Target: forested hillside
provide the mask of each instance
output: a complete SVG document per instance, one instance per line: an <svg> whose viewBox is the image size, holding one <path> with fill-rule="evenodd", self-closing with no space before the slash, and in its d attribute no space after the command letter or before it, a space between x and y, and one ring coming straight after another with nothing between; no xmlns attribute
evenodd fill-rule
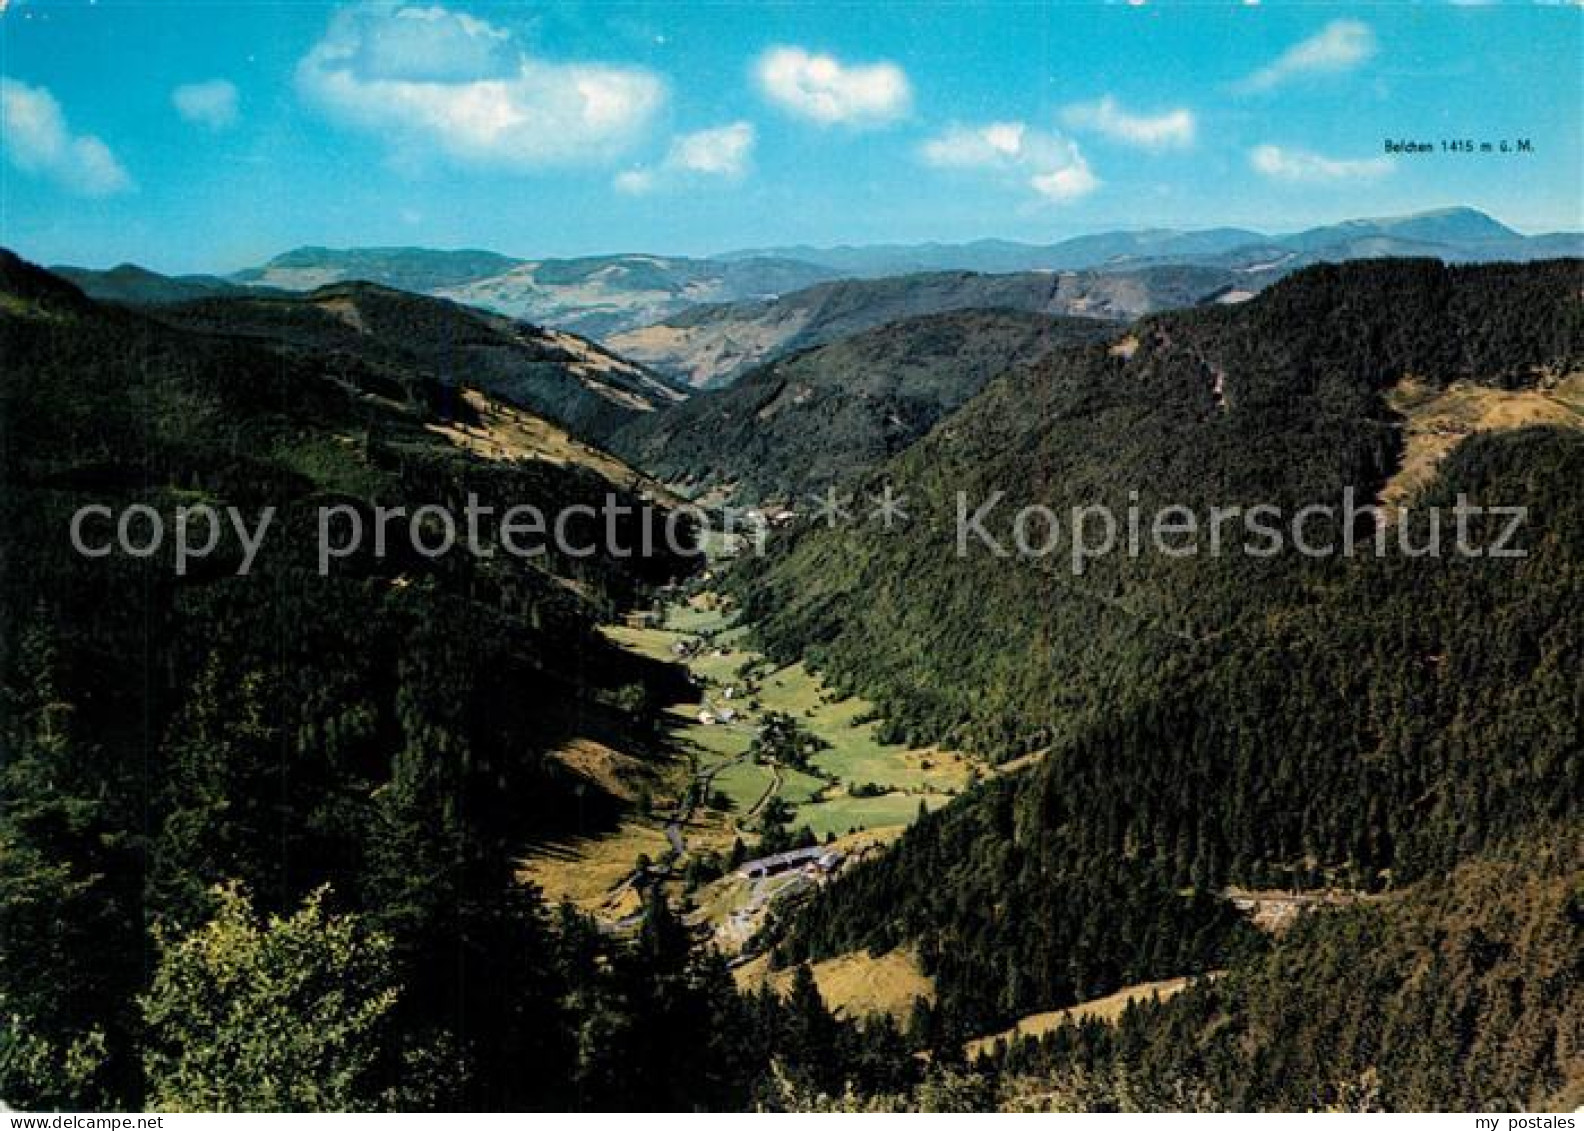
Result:
<svg viewBox="0 0 1584 1131"><path fill-rule="evenodd" d="M268 349L228 334L181 332L127 310L97 306L65 282L0 253L0 515L7 533L0 587L0 1098L16 1109L742 1108L770 1085L770 1057L809 1086L908 1087L906 1054L871 1055L857 1025L835 1022L808 989L792 1001L736 994L720 960L701 953L658 899L631 938L607 938L569 908L554 912L514 876L524 845L599 829L618 802L549 755L570 734L620 735L623 749L658 758L649 711L688 692L668 670L614 649L596 630L601 617L692 564L676 555L427 556L405 522L318 572L314 510L464 504L592 505L622 486L577 465L478 459L433 432L467 409L446 387L344 356ZM168 544L153 556L84 558L67 541L73 511L85 504L147 505L170 526L180 506L277 507L273 526L251 563L236 534L178 574ZM874 1048L900 1041L894 1028L874 1031ZM617 532L638 545L632 517ZM131 527L146 542L148 514Z"/></svg>
<svg viewBox="0 0 1584 1131"><path fill-rule="evenodd" d="M819 1109L1050 1112L1113 1111L1571 1111L1584 1099L1584 1056L1580 1055L1584 986L1584 861L1575 829L1521 836L1462 864L1447 876L1390 896L1303 914L1264 950L1196 980L1170 998L1140 997L1114 1016L1069 1017L1042 1036L998 1042L973 1058L969 1068L939 1070L910 1093L850 1094L837 1100L804 1092L801 1101Z"/></svg>
<svg viewBox="0 0 1584 1131"><path fill-rule="evenodd" d="M964 1035L992 1032L1018 1014L1059 1007L1137 981L1213 968L1238 951L1239 932L1198 908L1198 895L1231 883L1379 890L1437 875L1513 831L1577 821L1584 792L1581 587L1584 583L1584 432L1544 427L1474 437L1456 448L1421 504L1527 505L1523 559L1409 557L1392 525L1385 556L1112 555L1075 577L1066 563L953 554L951 493L1003 490L1015 501L1126 503L1135 490L1144 506L1332 502L1354 484L1367 502L1398 458L1398 432L1380 394L1407 371L1436 384L1462 379L1531 386L1577 367L1584 348L1576 263L1458 269L1418 262L1361 264L1302 272L1240 310L1161 315L1135 326L1136 349L1067 352L991 388L878 474L912 497L919 517L902 533L808 527L745 572L740 590L769 647L807 654L836 678L877 697L913 741L940 737L1007 754L1042 751L1038 764L920 822L884 859L852 871L791 925L782 956L816 956L916 940L940 990L942 1010ZM1428 543L1424 510L1403 519L1413 547Z"/></svg>
<svg viewBox="0 0 1584 1131"><path fill-rule="evenodd" d="M298 295L283 294L213 298L159 307L150 314L180 328L234 338L243 338L329 364L352 364L396 379L419 378L443 387L465 382L566 427L578 436L598 443L626 421L681 400L684 395L661 378L576 335L541 328L442 299L421 296L366 283L338 283Z"/></svg>
<svg viewBox="0 0 1584 1131"><path fill-rule="evenodd" d="M1027 503L1049 506L1065 526L1073 507L1102 504L1115 514L1125 550L1129 509L1146 518L1174 503L1205 515L1211 506L1338 504L1351 486L1357 508L1369 505L1402 456L1402 423L1384 397L1406 372L1434 387L1462 381L1538 389L1579 364L1584 351L1584 302L1579 299L1577 261L1449 269L1432 261L1384 261L1309 269L1243 306L1176 312L1143 319L1117 344L1063 350L990 386L926 437L869 476L869 487L889 483L909 500L913 520L901 531L808 522L739 572L740 590L766 641L787 654L806 653L832 676L880 697L888 719L916 739L943 738L991 753L1020 754L1083 726L1096 706L1109 711L1134 678L1194 654L1198 640L1217 640L1274 605L1292 604L1333 585L1340 555L1224 553L1161 554L1149 548L1094 557L1075 575L1067 537L1051 556L1000 557L974 534L957 553L959 493L970 515L996 500L980 524L998 547L1013 547L1012 515ZM1241 549L1241 527L1227 527L1227 549Z"/></svg>
<svg viewBox="0 0 1584 1131"><path fill-rule="evenodd" d="M1164 1004L1135 1006L1115 1026L1099 1023L1070 1026L991 1058L1004 1084L1003 1105L1028 1109L1279 1110L1575 1110L1584 1097L1584 859L1576 829L1524 836L1459 866L1447 878L1394 897L1304 917L1263 956L1195 986Z"/></svg>
<svg viewBox="0 0 1584 1131"><path fill-rule="evenodd" d="M881 463L922 436L935 422L980 390L991 378L1066 345L1098 340L1119 333L1114 323L1007 310L975 310L906 319L840 339L756 369L725 388L704 390L666 411L635 418L610 438L613 449L655 476L698 490L720 489L739 501L783 500L806 503L806 497Z"/></svg>
<svg viewBox="0 0 1584 1131"><path fill-rule="evenodd" d="M978 309L1006 309L1057 315L1127 320L1152 311L1187 306L1214 299L1237 285L1253 285L1248 278L1223 269L1192 266L1156 266L1112 273L1030 272L1001 275L948 271L872 279L843 279L757 300L696 306L659 322L610 335L604 340L621 354L695 386L727 385L761 363L885 324L925 314Z"/></svg>

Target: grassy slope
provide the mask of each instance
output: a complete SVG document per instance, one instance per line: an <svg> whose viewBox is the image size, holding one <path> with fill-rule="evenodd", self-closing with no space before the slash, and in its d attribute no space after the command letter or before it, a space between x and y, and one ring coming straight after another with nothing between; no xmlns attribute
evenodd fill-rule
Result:
<svg viewBox="0 0 1584 1131"><path fill-rule="evenodd" d="M1476 433L1512 430L1533 425L1584 429L1584 374L1575 374L1531 388L1507 389L1460 381L1441 389L1410 377L1402 379L1387 395L1387 404L1405 420L1405 444L1399 467L1382 488L1380 501L1391 506L1408 505L1430 485L1440 464L1457 445Z"/></svg>
<svg viewBox="0 0 1584 1131"><path fill-rule="evenodd" d="M920 968L916 954L903 948L878 956L856 953L811 964L811 971L824 1002L839 1016L855 1017L885 1012L905 1024L916 1000L934 1001L934 985ZM766 958L761 957L738 968L734 973L737 984L743 988L768 984L784 994L790 988L794 975L791 970L772 971Z"/></svg>

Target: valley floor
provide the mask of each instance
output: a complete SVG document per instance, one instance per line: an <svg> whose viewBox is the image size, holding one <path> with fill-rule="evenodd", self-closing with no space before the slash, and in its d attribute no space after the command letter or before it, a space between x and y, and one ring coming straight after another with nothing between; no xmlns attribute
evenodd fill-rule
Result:
<svg viewBox="0 0 1584 1131"><path fill-rule="evenodd" d="M761 854L767 808L779 809L794 837L805 830L848 863L882 849L924 810L934 810L968 787L984 770L962 754L936 748L914 749L879 742L870 704L833 692L801 663L779 666L746 646L748 631L722 597L706 590L607 629L608 637L635 654L683 665L699 695L697 702L668 704L663 710L664 744L673 756L660 766L587 738L570 743L557 754L563 763L629 804L620 824L609 832L535 850L522 865L522 877L538 885L551 900L567 899L612 929L630 927L639 908L641 883L660 881L688 917L727 956L738 955L776 902L824 880L812 870L795 869L751 879L737 866ZM767 716L787 716L819 746L800 768L752 748ZM930 988L914 962L891 962L907 993L884 995L879 1008L904 1008ZM842 1005L841 985L863 986L864 978L835 978L833 1006Z"/></svg>

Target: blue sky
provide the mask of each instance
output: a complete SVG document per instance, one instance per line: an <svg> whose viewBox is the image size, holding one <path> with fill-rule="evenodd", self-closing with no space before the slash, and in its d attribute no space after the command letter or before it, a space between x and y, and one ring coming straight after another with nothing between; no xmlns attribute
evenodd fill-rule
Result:
<svg viewBox="0 0 1584 1131"><path fill-rule="evenodd" d="M587 3L322 4L310 2L9 0L0 17L0 241L39 261L103 265L130 260L168 271L232 270L299 244L477 246L531 257L635 250L696 254L748 246L1006 238L1044 242L1106 227L1243 225L1279 231L1340 219L1470 203L1525 231L1584 228L1584 8L1565 6L1235 4ZM1385 156L1386 139L1531 140L1531 154Z"/></svg>

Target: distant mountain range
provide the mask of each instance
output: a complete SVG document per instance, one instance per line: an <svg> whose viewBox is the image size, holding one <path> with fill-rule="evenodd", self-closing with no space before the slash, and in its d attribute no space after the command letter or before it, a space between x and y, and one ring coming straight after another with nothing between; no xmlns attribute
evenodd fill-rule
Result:
<svg viewBox="0 0 1584 1131"><path fill-rule="evenodd" d="M456 300L519 318L596 337L657 321L696 305L764 297L799 289L833 276L828 269L783 259L754 257L719 260L628 254L568 259L521 260L485 251L440 251L418 248L334 249L300 248L232 277L231 282L301 290L349 280L360 280Z"/></svg>
<svg viewBox="0 0 1584 1131"><path fill-rule="evenodd" d="M1157 262L1192 262L1240 268L1291 255L1288 271L1312 262L1382 257L1425 256L1452 262L1537 259L1580 254L1584 249L1584 233L1565 233L1525 236L1472 208L1450 208L1396 217L1356 219L1281 236L1236 227L1195 230L1157 229L1095 233L1043 246L990 239L961 244L885 245L825 248L798 246L729 253L721 258L773 257L796 260L848 276L860 277L946 270L996 271L1124 269Z"/></svg>
<svg viewBox="0 0 1584 1131"><path fill-rule="evenodd" d="M91 297L99 301L133 305L154 305L183 302L209 297L258 293L265 288L254 288L216 276L202 274L175 276L166 276L131 263L124 263L106 271L61 265L50 268L53 273L75 284Z"/></svg>
<svg viewBox="0 0 1584 1131"><path fill-rule="evenodd" d="M235 292L240 287L305 291L340 282L363 281L453 300L605 341L632 344L631 331L660 324L661 339L683 330L686 348L639 344L634 353L695 383L723 379L779 352L788 340L811 345L796 333L779 335L766 347L758 327L716 335L705 345L692 344L698 326L740 320L745 302L768 312L780 297L836 281L949 272L1000 275L1031 272L1129 273L1136 284L1142 270L1168 266L1223 272L1205 291L1249 292L1313 262L1392 257L1430 257L1451 263L1584 256L1584 233L1523 235L1473 208L1451 208L1399 217L1359 219L1278 236L1231 227L1195 231L1156 229L1096 233L1042 246L990 239L969 243L819 248L803 246L732 252L709 258L630 254L530 261L483 250L439 250L411 247L338 249L306 246L225 278L209 275L166 277L129 264L104 271L67 267L54 268L97 299L134 304L170 303ZM1019 308L1128 317L1201 296L1171 292L1134 301L1097 298L1097 310L1011 303ZM798 320L797 312L838 292L848 301L867 293L826 291L797 300L788 314L765 313L771 320ZM956 308L923 301L898 308L892 317ZM1099 295L1111 285L1086 282L1081 290ZM720 304L736 306L727 314L699 313ZM915 284L927 291L940 288L938 278Z"/></svg>
<svg viewBox="0 0 1584 1131"><path fill-rule="evenodd" d="M774 256L802 261L848 277L869 277L951 270L967 270L997 273L1058 269L1075 270L1092 268L1124 260L1204 257L1267 241L1270 237L1243 229L1223 228L1190 232L1167 229L1095 233L1048 245L1036 245L992 239L956 244L934 242L916 245L872 245L823 248L804 245L767 250L727 253L723 258L742 256Z"/></svg>
<svg viewBox="0 0 1584 1131"><path fill-rule="evenodd" d="M522 265L524 261L490 251L468 249L446 250L409 247L339 249L309 246L295 249L275 257L262 266L235 273L230 279L238 284L275 286L287 290L308 290L346 280L373 282L399 289L427 293L505 274Z"/></svg>

